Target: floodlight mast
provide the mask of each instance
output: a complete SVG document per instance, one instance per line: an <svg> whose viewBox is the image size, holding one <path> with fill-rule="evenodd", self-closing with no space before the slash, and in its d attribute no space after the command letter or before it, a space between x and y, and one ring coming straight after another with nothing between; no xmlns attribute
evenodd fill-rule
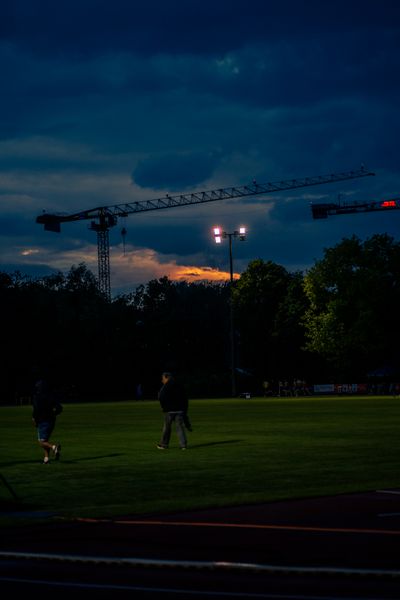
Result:
<svg viewBox="0 0 400 600"><path fill-rule="evenodd" d="M68 215L44 213L36 217L36 222L43 225L45 230L56 232L61 232L61 223L63 223L92 219L90 229L97 232L98 252L98 280L99 288L107 300L111 300L110 270L109 261L109 229L116 225L119 217L126 217L130 214L224 200L251 196L329 183L333 183L368 176L373 176L374 173L362 166L360 169L321 176L317 176L259 184L255 181L251 184L245 186L221 188L213 190L194 192L186 194L169 195L156 199L98 207Z"/></svg>
<svg viewBox="0 0 400 600"><path fill-rule="evenodd" d="M229 233L223 230L219 227L215 227L213 228L215 242L220 245L223 239L229 238L229 252L230 274L230 300L229 304L230 308L230 340L231 362L231 387L232 397L236 397L236 350L234 328L234 315L233 292L233 264L232 243L232 239L239 239L239 241L245 241L247 232L245 227L242 225L239 229Z"/></svg>

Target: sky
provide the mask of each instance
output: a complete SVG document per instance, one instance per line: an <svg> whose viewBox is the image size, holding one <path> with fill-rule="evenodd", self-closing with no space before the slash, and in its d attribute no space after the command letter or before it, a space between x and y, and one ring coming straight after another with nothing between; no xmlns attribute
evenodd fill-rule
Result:
<svg viewBox="0 0 400 600"><path fill-rule="evenodd" d="M363 240L377 233L387 233L398 240L400 212L395 211L336 216L313 221L309 203L373 201L400 197L399 148L400 118L400 3L393 0L370 1L222 0L57 0L3 0L0 6L0 270L39 278L83 263L97 275L97 240L88 220L63 224L60 233L45 231L35 218L44 212L66 215L96 207L151 199L181 193L315 176L359 169L362 164L376 176L300 189L136 214L120 219L110 231L110 262L112 295L131 292L139 285L166 275L174 280L219 281L229 277L229 250L227 241L216 246L211 230L216 224L229 233L244 225L249 230L246 241L233 240L234 273L239 276L253 259L271 260L291 271L306 271L331 247L353 234Z"/></svg>

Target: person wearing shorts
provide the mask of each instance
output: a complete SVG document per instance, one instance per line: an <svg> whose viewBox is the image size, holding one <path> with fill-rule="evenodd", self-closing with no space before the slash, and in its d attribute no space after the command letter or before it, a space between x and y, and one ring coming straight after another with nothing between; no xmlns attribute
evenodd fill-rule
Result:
<svg viewBox="0 0 400 600"><path fill-rule="evenodd" d="M50 464L50 455L52 454L55 460L59 460L61 452L61 443L52 443L50 439L56 424L56 417L62 412L63 408L61 404L56 400L50 391L46 380L39 379L35 382L32 400L33 409L32 416L32 420L37 429L37 435L39 444L44 451L43 464Z"/></svg>

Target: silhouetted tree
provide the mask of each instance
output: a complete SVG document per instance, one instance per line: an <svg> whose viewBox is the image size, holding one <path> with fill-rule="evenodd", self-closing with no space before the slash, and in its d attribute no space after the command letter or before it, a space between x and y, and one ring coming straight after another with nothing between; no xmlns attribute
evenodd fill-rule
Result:
<svg viewBox="0 0 400 600"><path fill-rule="evenodd" d="M248 267L234 287L235 322L238 333L238 361L250 371L254 372L260 386L263 380L289 379L294 377L305 378L307 369L307 362L302 349L304 341L304 331L301 322L307 302L302 285L303 279L301 273L290 274L284 267L271 262L258 259L249 263Z"/></svg>
<svg viewBox="0 0 400 600"><path fill-rule="evenodd" d="M190 393L200 395L206 389L212 394L212 380L218 388L218 381L223 380L228 371L228 360L229 339L227 333L228 314L227 310L228 288L224 285L204 283L171 282L166 276L139 287L130 301L139 310L141 323L140 334L143 354L142 358L143 370L159 370L166 368L180 371L183 377L187 378L187 385Z"/></svg>
<svg viewBox="0 0 400 600"><path fill-rule="evenodd" d="M400 245L386 234L378 234L362 242L355 236L343 240L333 248L325 249L324 258L316 263L305 276L305 289L310 305L305 314L304 320L307 336L307 348L324 356L342 376L365 378L367 372L372 368L388 363L397 365L399 360L398 337L400 318L398 309L400 298Z"/></svg>

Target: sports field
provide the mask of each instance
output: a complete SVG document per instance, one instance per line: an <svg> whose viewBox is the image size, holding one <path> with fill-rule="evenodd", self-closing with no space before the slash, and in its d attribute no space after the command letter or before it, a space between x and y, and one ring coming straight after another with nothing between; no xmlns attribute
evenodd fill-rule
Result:
<svg viewBox="0 0 400 600"><path fill-rule="evenodd" d="M66 404L57 424L53 440L62 442L62 459L47 466L41 464L42 452L36 441L36 431L31 422L31 407L25 406L0 408L1 431L0 502L3 508L21 511L44 511L67 517L105 517L177 511L187 509L256 503L279 499L305 497L397 487L400 483L400 397L300 398L208 399L191 401L189 410L194 432L188 433L189 447L186 453L180 450L173 432L169 451L157 451L163 416L157 401L78 404ZM2 523L14 522L15 517L8 514L1 519ZM12 507L12 496L6 482L19 500Z"/></svg>

